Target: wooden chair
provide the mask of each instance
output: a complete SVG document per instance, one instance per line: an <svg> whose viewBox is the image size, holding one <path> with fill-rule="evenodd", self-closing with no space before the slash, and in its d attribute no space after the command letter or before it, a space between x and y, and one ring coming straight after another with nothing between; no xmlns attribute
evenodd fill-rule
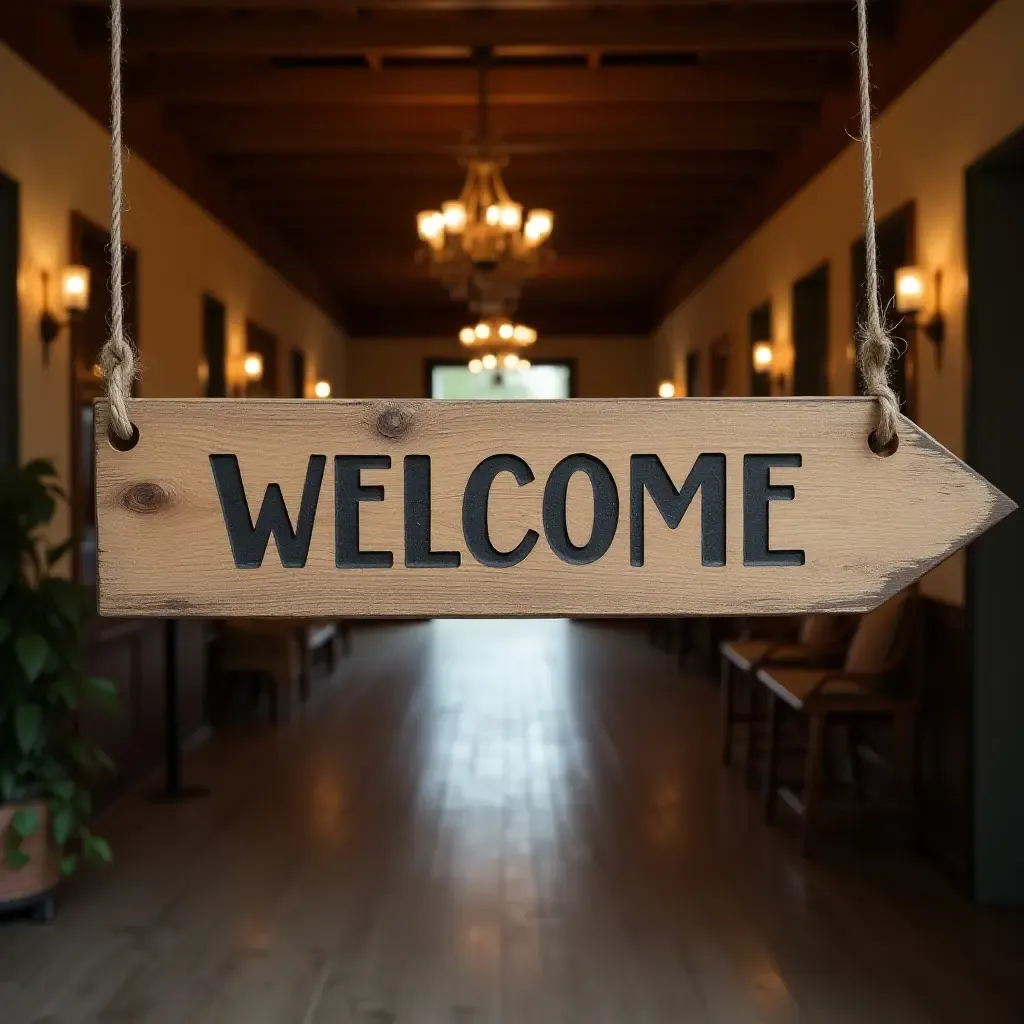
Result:
<svg viewBox="0 0 1024 1024"><path fill-rule="evenodd" d="M837 666L841 663L852 628L847 618L831 615L809 615L800 620L784 620L761 624L761 628L770 631L768 636L750 636L720 643L721 672L722 763L731 764L737 723L747 725L742 766L749 780L753 771L757 728L760 718L758 704L758 688L755 683L756 672L765 665L798 665L824 667Z"/></svg>
<svg viewBox="0 0 1024 1024"><path fill-rule="evenodd" d="M766 745L763 785L765 819L772 822L779 798L800 816L802 844L806 856L810 851L814 829L824 815L837 811L862 815L899 811L913 829L915 795L916 723L920 700L919 666L910 666L916 615L915 603L907 590L861 618L841 669L826 669L788 664L773 664L761 666L755 674L766 695ZM829 724L855 725L869 716L890 726L895 796L892 800L864 801L856 764L852 764L853 793L834 801L826 791L826 735ZM806 722L807 734L802 792L779 784L780 737L783 715L797 715ZM907 668L912 667L910 685L900 690L898 683L907 679Z"/></svg>

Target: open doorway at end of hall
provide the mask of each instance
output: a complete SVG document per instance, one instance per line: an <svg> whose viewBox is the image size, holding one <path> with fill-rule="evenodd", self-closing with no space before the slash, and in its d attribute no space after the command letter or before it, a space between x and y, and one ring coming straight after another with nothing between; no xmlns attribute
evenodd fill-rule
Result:
<svg viewBox="0 0 1024 1024"><path fill-rule="evenodd" d="M1024 704L1024 685L1019 637L1024 608L1021 570L1024 565L1024 513L1017 511L968 548L967 617L971 656L973 723L973 871L975 896L983 903L1024 906ZM1024 505L1024 417L1021 412L1020 381L1024 375L1024 349L1019 340L1019 304L1024 286L1024 133L1020 132L967 170L966 187L968 275L970 283L968 318L969 387L967 417L967 459L970 465L1016 502Z"/></svg>
<svg viewBox="0 0 1024 1024"><path fill-rule="evenodd" d="M570 361L534 361L528 368L471 370L465 361L429 361L426 366L425 394L433 399L489 400L516 399L567 399L576 396L575 377L575 365Z"/></svg>

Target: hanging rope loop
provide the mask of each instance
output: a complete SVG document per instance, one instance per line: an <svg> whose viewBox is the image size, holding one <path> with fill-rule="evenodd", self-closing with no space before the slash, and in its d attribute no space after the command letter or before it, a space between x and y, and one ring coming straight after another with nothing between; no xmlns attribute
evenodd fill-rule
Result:
<svg viewBox="0 0 1024 1024"><path fill-rule="evenodd" d="M130 419L128 408L136 372L136 353L125 327L123 267L124 154L123 145L122 45L123 29L121 0L111 0L111 129L112 143L110 260L111 264L110 288L111 300L110 332L99 356L110 407L111 428L121 441L130 444L138 433Z"/></svg>
<svg viewBox="0 0 1024 1024"><path fill-rule="evenodd" d="M863 152L863 188L865 223L866 315L858 327L858 364L868 394L879 400L879 421L869 440L869 445L876 454L892 454L898 445L899 398L890 383L889 368L896 346L885 324L879 293L871 119L870 74L867 25L867 0L857 0L861 136Z"/></svg>

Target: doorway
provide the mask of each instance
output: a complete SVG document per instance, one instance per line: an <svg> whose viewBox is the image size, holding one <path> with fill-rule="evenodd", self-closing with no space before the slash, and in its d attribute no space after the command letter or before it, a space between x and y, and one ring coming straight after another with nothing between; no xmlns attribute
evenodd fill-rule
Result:
<svg viewBox="0 0 1024 1024"><path fill-rule="evenodd" d="M877 242L880 302L891 319L895 304L895 279L898 268L916 263L916 207L912 201L877 223ZM894 334L897 339L897 353L890 363L890 381L900 400L901 411L912 419L916 419L916 332L912 319L906 318L899 322ZM851 260L852 280L852 293L855 297L852 331L855 343L859 348L858 329L866 314L865 291L866 266L865 243L862 237L853 247ZM856 394L865 394L865 385L858 367L856 371Z"/></svg>
<svg viewBox="0 0 1024 1024"><path fill-rule="evenodd" d="M19 404L18 400L19 378L19 329L17 286L19 251L19 185L13 180L0 173L0 465L17 464L19 460Z"/></svg>
<svg viewBox="0 0 1024 1024"><path fill-rule="evenodd" d="M505 372L489 371L472 372L464 362L430 362L427 367L427 393L433 399L489 400L526 399L567 399L575 395L573 365L568 362L535 362L526 370L517 369Z"/></svg>
<svg viewBox="0 0 1024 1024"><path fill-rule="evenodd" d="M794 283L792 301L792 327L794 354L793 394L799 396L819 396L828 394L829 298L829 270L827 262Z"/></svg>
<svg viewBox="0 0 1024 1024"><path fill-rule="evenodd" d="M974 890L980 902L1024 906L1024 748L1019 740L1024 723L1024 693L1019 646L1019 629L1024 617L1024 595L1019 576L1024 562L1024 520L1019 510L968 548L967 613L973 687L974 793ZM967 418L967 462L1018 504L1024 504L1024 421L1021 414L1019 382L1024 371L1024 349L1019 343L1019 303L1024 283L1024 130L968 170L966 178L967 246L970 292L968 312L969 384Z"/></svg>

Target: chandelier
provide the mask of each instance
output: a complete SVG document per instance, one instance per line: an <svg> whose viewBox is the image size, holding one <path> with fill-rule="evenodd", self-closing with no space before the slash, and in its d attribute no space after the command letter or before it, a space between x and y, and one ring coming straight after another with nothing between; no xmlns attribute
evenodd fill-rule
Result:
<svg viewBox="0 0 1024 1024"><path fill-rule="evenodd" d="M483 319L475 325L463 328L459 335L460 342L475 353L467 365L472 374L485 370L529 370L531 363L521 353L537 341L537 331L522 324L515 324L507 318L498 316Z"/></svg>
<svg viewBox="0 0 1024 1024"><path fill-rule="evenodd" d="M533 209L524 217L522 205L513 201L502 179L501 168L507 162L493 154L488 126L487 71L492 59L489 47L477 51L479 83L479 122L475 152L466 160L467 176L459 198L445 202L439 210L421 211L417 216L418 236L424 244L420 256L429 263L431 275L444 284L453 299L468 302L471 310L483 316L495 316L516 305L524 281L536 274L542 261L553 256L544 246L554 227L554 214L548 209Z"/></svg>

